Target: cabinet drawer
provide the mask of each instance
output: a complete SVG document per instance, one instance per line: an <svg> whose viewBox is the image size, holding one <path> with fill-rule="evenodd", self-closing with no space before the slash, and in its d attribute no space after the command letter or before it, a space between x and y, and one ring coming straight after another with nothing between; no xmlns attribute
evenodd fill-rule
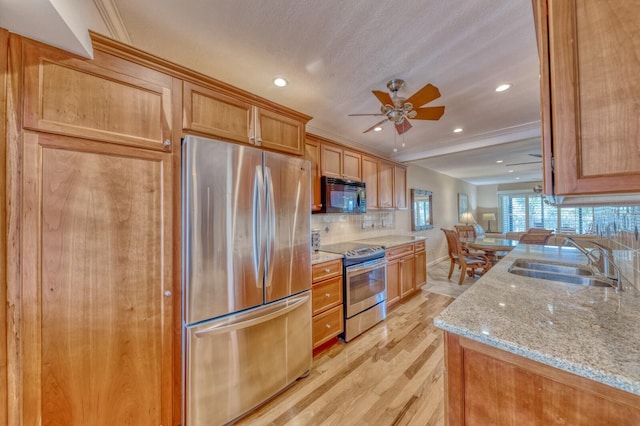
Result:
<svg viewBox="0 0 640 426"><path fill-rule="evenodd" d="M414 248L415 252L421 251L425 250L425 245L426 247L425 241L419 241L414 244Z"/></svg>
<svg viewBox="0 0 640 426"><path fill-rule="evenodd" d="M312 281L315 283L333 277L342 275L342 259L338 259L331 261L317 264L312 266Z"/></svg>
<svg viewBox="0 0 640 426"><path fill-rule="evenodd" d="M313 317L312 323L313 337L313 347L315 348L335 337L343 332L343 326L344 322L343 317L343 305L339 305L331 309L318 315Z"/></svg>
<svg viewBox="0 0 640 426"><path fill-rule="evenodd" d="M386 257L389 259L403 256L414 253L414 245L413 243L407 244L400 246L394 247L386 250Z"/></svg>
<svg viewBox="0 0 640 426"><path fill-rule="evenodd" d="M329 308L342 303L342 276L323 281L312 286L312 315L315 315Z"/></svg>

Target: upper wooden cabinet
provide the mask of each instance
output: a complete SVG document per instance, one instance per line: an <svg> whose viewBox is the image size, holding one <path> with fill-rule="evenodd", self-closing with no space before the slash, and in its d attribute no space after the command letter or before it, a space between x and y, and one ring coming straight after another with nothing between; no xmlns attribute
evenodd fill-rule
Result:
<svg viewBox="0 0 640 426"><path fill-rule="evenodd" d="M394 164L386 161L380 161L379 167L378 184L378 206L381 208L394 208Z"/></svg>
<svg viewBox="0 0 640 426"><path fill-rule="evenodd" d="M249 144L269 149L296 155L302 155L305 135L305 119L275 112L248 102L239 97L223 93L212 88L185 81L183 91L183 128L222 139Z"/></svg>
<svg viewBox="0 0 640 426"><path fill-rule="evenodd" d="M597 2L586 0L533 0L541 68L541 85L545 179L545 192L558 195L573 194L591 194L640 191L640 105L638 98L640 91L640 46L637 42L640 37L640 13L635 2Z"/></svg>
<svg viewBox="0 0 640 426"><path fill-rule="evenodd" d="M322 175L332 177L361 181L362 179L362 158L361 154L338 146L322 143L321 160Z"/></svg>
<svg viewBox="0 0 640 426"><path fill-rule="evenodd" d="M362 158L362 179L366 186L367 208L379 208L378 199L378 188L379 160L375 158L363 155Z"/></svg>
<svg viewBox="0 0 640 426"><path fill-rule="evenodd" d="M22 47L24 78L24 128L164 151L172 150L172 76L132 63L98 50L94 52L94 60L85 59L29 40L23 40Z"/></svg>
<svg viewBox="0 0 640 426"><path fill-rule="evenodd" d="M312 211L319 211L321 207L320 179L321 175L320 162L320 143L310 138L307 138L305 144L305 154L304 158L310 162L310 177L311 185L312 205L311 207Z"/></svg>
<svg viewBox="0 0 640 426"><path fill-rule="evenodd" d="M394 207L398 209L407 209L407 183L406 168L402 166L394 165Z"/></svg>

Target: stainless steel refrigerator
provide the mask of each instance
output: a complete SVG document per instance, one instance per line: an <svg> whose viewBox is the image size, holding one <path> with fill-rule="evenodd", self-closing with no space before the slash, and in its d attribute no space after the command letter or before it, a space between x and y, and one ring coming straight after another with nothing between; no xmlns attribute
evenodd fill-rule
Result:
<svg viewBox="0 0 640 426"><path fill-rule="evenodd" d="M310 370L312 359L311 314L310 182L308 161L248 147L188 135L183 142L182 155L183 262L184 362L184 421L189 426L224 424L240 416L279 392Z"/></svg>

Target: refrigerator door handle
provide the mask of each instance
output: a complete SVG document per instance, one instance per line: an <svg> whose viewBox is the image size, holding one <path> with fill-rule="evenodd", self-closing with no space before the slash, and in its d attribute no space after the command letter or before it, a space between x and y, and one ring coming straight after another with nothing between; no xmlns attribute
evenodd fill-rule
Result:
<svg viewBox="0 0 640 426"><path fill-rule="evenodd" d="M307 302L310 297L308 293L303 295L289 299L286 306L284 308L276 310L267 314L244 320L241 317L238 321L219 325L217 324L205 329L197 331L194 334L196 338L204 338L213 335L228 333L240 329L251 327L271 320L284 315L296 309L301 305Z"/></svg>
<svg viewBox="0 0 640 426"><path fill-rule="evenodd" d="M265 167L265 179L267 187L267 238L266 261L266 282L265 287L269 287L272 285L273 269L273 261L276 238L276 223L275 200L273 181L271 171L269 167Z"/></svg>
<svg viewBox="0 0 640 426"><path fill-rule="evenodd" d="M253 262L255 277L256 287L263 288L263 277L262 272L264 271L263 266L265 262L266 248L264 225L265 206L264 179L262 171L262 166L258 165L255 169L254 179L252 219L253 221Z"/></svg>

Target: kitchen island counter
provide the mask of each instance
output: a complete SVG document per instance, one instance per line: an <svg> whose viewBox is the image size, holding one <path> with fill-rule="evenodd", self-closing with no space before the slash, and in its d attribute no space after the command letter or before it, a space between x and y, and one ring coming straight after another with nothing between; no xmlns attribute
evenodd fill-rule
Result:
<svg viewBox="0 0 640 426"><path fill-rule="evenodd" d="M625 284L625 290L617 294L613 288L589 287L518 276L507 272L510 265L518 258L537 259L586 264L586 257L573 248L521 244L497 264L435 319L435 325L449 332L577 375L633 394L640 395L640 311L640 293L633 287Z"/></svg>

